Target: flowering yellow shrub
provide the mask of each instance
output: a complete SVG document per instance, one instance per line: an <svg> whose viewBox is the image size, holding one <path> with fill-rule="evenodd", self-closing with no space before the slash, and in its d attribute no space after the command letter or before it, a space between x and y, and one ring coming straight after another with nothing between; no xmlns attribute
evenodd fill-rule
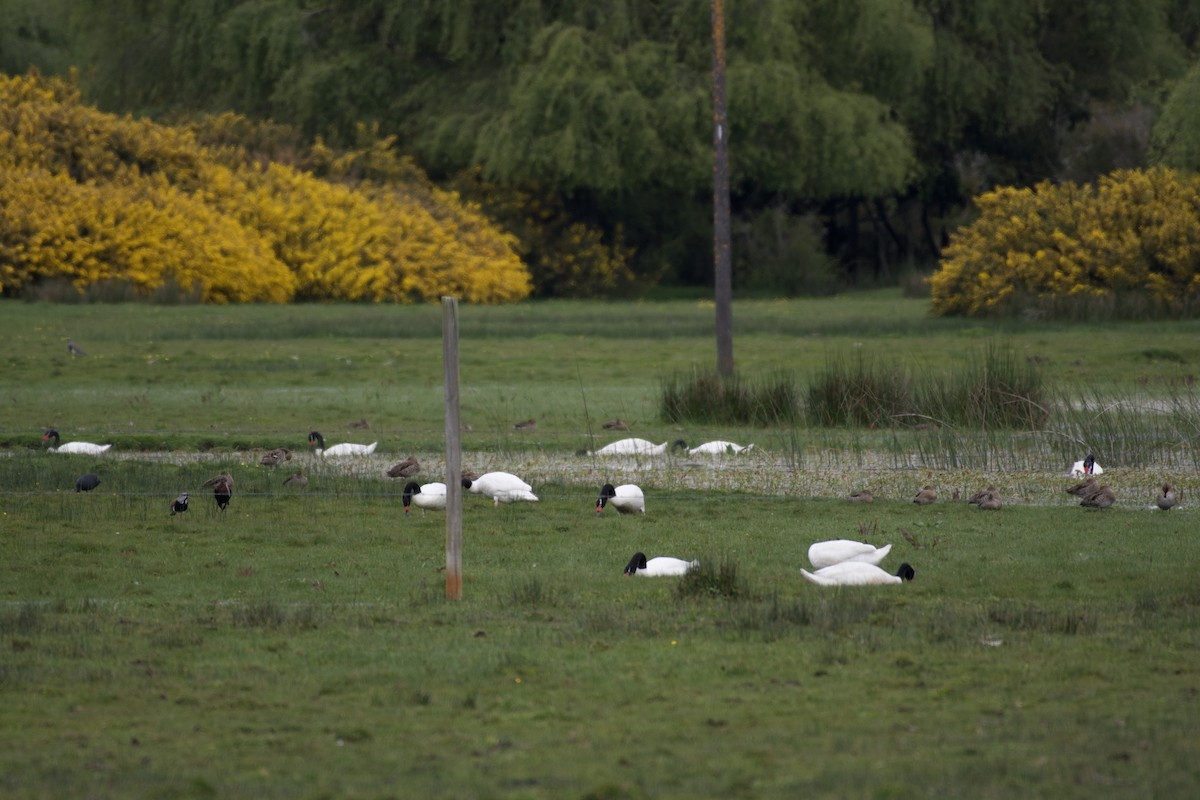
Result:
<svg viewBox="0 0 1200 800"><path fill-rule="evenodd" d="M1033 188L1000 188L976 198L979 219L955 233L937 272L930 278L934 313L975 315L999 309L1019 298L1102 296L1125 290L1141 290L1168 305L1200 295L1200 178L1159 168L1143 171L1118 171L1102 178L1096 186L1042 183Z"/></svg>
<svg viewBox="0 0 1200 800"><path fill-rule="evenodd" d="M479 210L431 186L410 163L394 182L331 181L280 163L259 164L249 152L225 141L211 147L201 145L195 132L100 113L81 104L76 87L64 80L0 76L0 293L12 294L43 278L65 278L81 289L97 281L122 280L147 294L171 280L209 302L286 302L295 298L408 302L453 294L474 303L519 301L532 291L529 274L516 252L514 239L495 228ZM222 130L254 129L226 117Z"/></svg>

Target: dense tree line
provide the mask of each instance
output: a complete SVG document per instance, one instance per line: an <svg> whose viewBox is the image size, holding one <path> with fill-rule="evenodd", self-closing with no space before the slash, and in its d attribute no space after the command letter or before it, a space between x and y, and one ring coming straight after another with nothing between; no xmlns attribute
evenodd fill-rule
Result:
<svg viewBox="0 0 1200 800"><path fill-rule="evenodd" d="M376 123L437 180L458 182L467 172L603 231L645 281L708 282L711 275L710 10L702 0L1 0L0 69L60 71L77 66L86 96L106 109L160 115L231 110L294 125L334 143L352 143L361 123ZM1194 168L1197 75L1194 71L1200 9L1192 0L730 0L726 3L736 275L738 286L813 291L834 281L886 280L897 265L931 263L975 195L998 184L1031 185L1045 179L1088 181L1111 170L1159 161Z"/></svg>

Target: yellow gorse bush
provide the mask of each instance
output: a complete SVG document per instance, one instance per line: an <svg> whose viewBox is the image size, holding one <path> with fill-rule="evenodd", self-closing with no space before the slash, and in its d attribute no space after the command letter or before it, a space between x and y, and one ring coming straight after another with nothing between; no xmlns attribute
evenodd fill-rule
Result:
<svg viewBox="0 0 1200 800"><path fill-rule="evenodd" d="M1102 297L1128 290L1142 291L1169 306L1200 296L1200 177L1159 169L1118 171L1100 179L1095 186L1044 182L1032 188L1000 188L977 197L978 219L956 232L945 251L939 270L930 278L934 313L976 315L1004 308L1017 299L1092 296Z"/></svg>
<svg viewBox="0 0 1200 800"><path fill-rule="evenodd" d="M66 80L0 76L0 293L11 294L48 277L68 280L81 289L99 281L122 280L146 294L172 281L209 302L287 302L294 299L314 299L413 302L453 294L473 303L520 301L533 286L512 237L498 230L479 209L431 186L411 164L376 151L376 161L389 157L405 168L380 182L327 178L278 162L261 165L234 145L203 146L193 131L104 114L82 104L75 86ZM240 129L227 117L222 124L229 130Z"/></svg>

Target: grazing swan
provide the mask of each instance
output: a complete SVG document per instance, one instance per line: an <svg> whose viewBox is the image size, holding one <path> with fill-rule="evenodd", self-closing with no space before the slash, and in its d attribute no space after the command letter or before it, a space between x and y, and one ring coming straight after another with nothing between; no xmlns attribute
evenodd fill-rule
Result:
<svg viewBox="0 0 1200 800"><path fill-rule="evenodd" d="M937 498L937 494L931 485L925 485L913 498L912 502L921 505L928 505L934 503Z"/></svg>
<svg viewBox="0 0 1200 800"><path fill-rule="evenodd" d="M498 506L500 502L509 503L521 501L537 502L538 498L532 491L531 486L526 483L516 476L506 472L488 472L474 479L463 477L462 486L473 493L485 495L492 498L494 505Z"/></svg>
<svg viewBox="0 0 1200 800"><path fill-rule="evenodd" d="M42 438L44 442L53 439L54 444L48 448L49 452L54 453L81 454L98 455L110 449L112 445L108 444L101 445L87 442L76 441L60 444L60 433L55 429L51 428L46 431Z"/></svg>
<svg viewBox="0 0 1200 800"><path fill-rule="evenodd" d="M818 570L838 563L849 562L858 562L877 565L889 554L892 545L888 544L878 548L871 544L850 540L840 539L813 543L808 550L808 558L813 567Z"/></svg>
<svg viewBox="0 0 1200 800"><path fill-rule="evenodd" d="M615 455L660 455L666 453L668 449L686 449L686 443L679 438L673 442L665 442L657 444L641 438L627 438L616 441L597 450L595 454L604 456Z"/></svg>
<svg viewBox="0 0 1200 800"><path fill-rule="evenodd" d="M418 459L414 456L409 456L408 458L392 466L387 470L386 474L390 477L396 478L401 477L410 477L420 472L421 468Z"/></svg>
<svg viewBox="0 0 1200 800"><path fill-rule="evenodd" d="M754 449L754 444L742 446L732 442L720 440L706 442L688 450L689 455L717 455L736 454Z"/></svg>
<svg viewBox="0 0 1200 800"><path fill-rule="evenodd" d="M1156 498L1156 503L1158 508L1165 511L1169 510L1177 504L1177 498L1175 492L1168 483L1164 483L1161 492Z"/></svg>
<svg viewBox="0 0 1200 800"><path fill-rule="evenodd" d="M1096 462L1093 454L1089 453L1083 460L1074 463L1071 469L1071 475L1074 477L1081 477L1087 475L1098 475L1104 472L1103 468Z"/></svg>
<svg viewBox="0 0 1200 800"><path fill-rule="evenodd" d="M648 560L643 552L636 552L623 571L625 576L639 575L645 577L678 576L685 574L689 569L700 566L698 561L686 561L682 559L670 557L656 557Z"/></svg>
<svg viewBox="0 0 1200 800"><path fill-rule="evenodd" d="M271 450L264 454L260 460L260 465L267 466L275 466L283 462L292 458L292 452L287 448L280 447Z"/></svg>
<svg viewBox="0 0 1200 800"><path fill-rule="evenodd" d="M97 474L92 473L88 473L78 477L75 484L75 492L77 493L90 491L96 488L101 482Z"/></svg>
<svg viewBox="0 0 1200 800"><path fill-rule="evenodd" d="M823 586L847 586L899 584L907 580L911 581L915 575L915 569L905 561L894 575L879 567L869 563L849 561L831 565L811 573L801 568L801 575L811 583Z"/></svg>
<svg viewBox="0 0 1200 800"><path fill-rule="evenodd" d="M614 487L611 483L607 483L601 488L595 509L598 516L608 503L621 514L630 513L645 513L645 501L643 491L637 485L627 484Z"/></svg>
<svg viewBox="0 0 1200 800"><path fill-rule="evenodd" d="M445 510L447 502L447 488L445 483L435 482L420 485L414 481L410 481L404 487L402 497L405 513L409 514L411 505L415 505L423 510L430 509Z"/></svg>
<svg viewBox="0 0 1200 800"><path fill-rule="evenodd" d="M310 446L314 446L316 453L327 457L331 456L335 457L351 455L368 455L375 451L378 442L373 442L369 445L344 443L335 445L326 450L323 435L315 430L309 433L308 441Z"/></svg>

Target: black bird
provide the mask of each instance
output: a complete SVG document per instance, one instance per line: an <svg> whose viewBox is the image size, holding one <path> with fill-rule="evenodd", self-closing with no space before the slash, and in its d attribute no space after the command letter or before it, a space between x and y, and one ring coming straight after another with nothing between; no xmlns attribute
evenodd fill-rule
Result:
<svg viewBox="0 0 1200 800"><path fill-rule="evenodd" d="M189 493L183 492L171 503L171 515L173 516L179 513L187 512L188 508Z"/></svg>
<svg viewBox="0 0 1200 800"><path fill-rule="evenodd" d="M69 337L67 340L67 349L72 357L81 356L87 356L86 352L80 347Z"/></svg>
<svg viewBox="0 0 1200 800"><path fill-rule="evenodd" d="M97 474L89 473L78 477L75 484L75 492L77 493L90 491L96 488L101 482Z"/></svg>
<svg viewBox="0 0 1200 800"><path fill-rule="evenodd" d="M221 512L225 511L230 501L232 494L232 483L220 479L214 486L214 497L218 507Z"/></svg>

